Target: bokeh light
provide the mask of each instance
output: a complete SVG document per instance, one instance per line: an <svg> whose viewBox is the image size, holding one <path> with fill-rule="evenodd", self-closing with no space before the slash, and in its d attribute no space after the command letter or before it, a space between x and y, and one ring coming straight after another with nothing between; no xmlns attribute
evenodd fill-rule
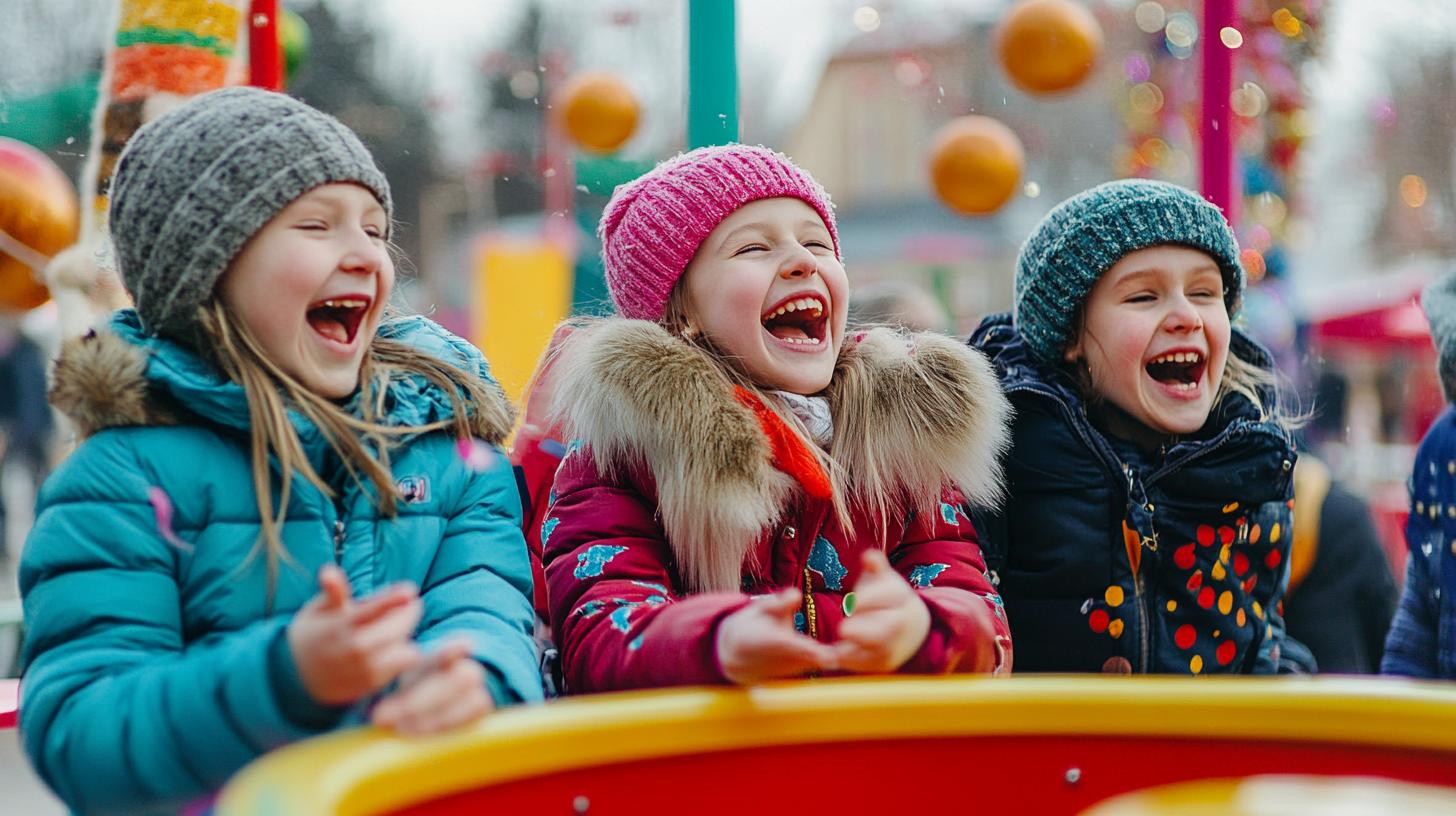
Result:
<svg viewBox="0 0 1456 816"><path fill-rule="evenodd" d="M1195 45L1198 34L1197 22L1191 14L1179 11L1170 17L1164 30L1165 36L1170 46L1181 49L1191 48Z"/></svg>
<svg viewBox="0 0 1456 816"><path fill-rule="evenodd" d="M1262 253L1254 248L1246 248L1240 252L1240 260L1249 282L1257 282L1263 279L1267 272L1267 265Z"/></svg>
<svg viewBox="0 0 1456 816"><path fill-rule="evenodd" d="M853 12L853 23L859 30L866 33L875 31L880 27L881 19L878 10L871 6L861 6Z"/></svg>
<svg viewBox="0 0 1456 816"><path fill-rule="evenodd" d="M1169 145L1162 138L1151 137L1139 144L1136 151L1138 160L1143 164L1150 167L1160 167L1170 151Z"/></svg>
<svg viewBox="0 0 1456 816"><path fill-rule="evenodd" d="M1426 183L1421 176L1413 174L1407 174L1399 181L1399 194L1406 205L1412 208L1421 208L1426 201L1428 193Z"/></svg>
<svg viewBox="0 0 1456 816"><path fill-rule="evenodd" d="M1134 12L1134 20L1139 29L1147 33L1155 33L1162 31L1167 21L1166 12L1163 6L1153 0L1148 0L1137 6Z"/></svg>
<svg viewBox="0 0 1456 816"><path fill-rule="evenodd" d="M1235 28L1231 27L1223 27L1220 32L1220 41L1227 47L1231 49L1238 49L1243 43L1243 37L1241 32Z"/></svg>
<svg viewBox="0 0 1456 816"><path fill-rule="evenodd" d="M1133 87L1129 93L1129 102L1135 112L1144 115L1152 115L1160 111L1165 101L1164 93L1159 86L1151 82L1143 82Z"/></svg>
<svg viewBox="0 0 1456 816"><path fill-rule="evenodd" d="M1275 29L1286 37L1293 38L1300 36L1303 28L1301 23L1288 8L1280 8L1272 14L1272 21Z"/></svg>
<svg viewBox="0 0 1456 816"><path fill-rule="evenodd" d="M1251 217L1259 224L1270 229L1276 229L1281 226L1286 219L1288 214L1287 205L1281 196L1272 192L1264 192L1252 198L1249 208Z"/></svg>
<svg viewBox="0 0 1456 816"><path fill-rule="evenodd" d="M1248 118L1254 118L1263 114L1267 109L1268 100L1266 94L1258 84L1251 81L1245 83L1230 94L1230 105L1236 114Z"/></svg>
<svg viewBox="0 0 1456 816"><path fill-rule="evenodd" d="M540 91L540 80L535 71L527 70L518 70L511 75L508 82L509 89L513 97L524 100L536 97Z"/></svg>
<svg viewBox="0 0 1456 816"><path fill-rule="evenodd" d="M930 68L923 60L913 56L905 56L897 61L893 70L896 81L904 87L914 87L924 84L930 77Z"/></svg>
<svg viewBox="0 0 1456 816"><path fill-rule="evenodd" d="M1133 53L1124 59L1124 70L1127 80L1136 84L1146 82L1151 76L1151 68L1145 56L1141 53Z"/></svg>

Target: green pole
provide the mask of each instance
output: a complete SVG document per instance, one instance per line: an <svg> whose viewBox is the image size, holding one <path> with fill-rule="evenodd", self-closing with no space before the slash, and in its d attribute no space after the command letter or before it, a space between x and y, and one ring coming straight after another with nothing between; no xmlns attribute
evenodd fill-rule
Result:
<svg viewBox="0 0 1456 816"><path fill-rule="evenodd" d="M689 149L739 141L736 49L735 0L688 0L688 43L687 140Z"/></svg>

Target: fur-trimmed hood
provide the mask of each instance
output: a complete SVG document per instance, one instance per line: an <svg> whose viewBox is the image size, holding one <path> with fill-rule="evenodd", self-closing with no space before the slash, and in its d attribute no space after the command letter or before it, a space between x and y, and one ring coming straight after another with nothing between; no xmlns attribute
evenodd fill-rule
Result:
<svg viewBox="0 0 1456 816"><path fill-rule="evenodd" d="M726 588L735 583L746 550L781 514L795 482L774 466L773 449L755 413L735 398L732 380L708 353L673 336L653 322L609 318L575 329L555 360L554 416L568 435L588 443L604 476L633 461L642 461L655 481L665 532L691 584L701 588ZM826 392L833 420L833 439L828 453L834 464L834 483L848 506L870 506L885 496L906 509L929 510L946 489L957 489L974 505L998 504L1003 492L999 458L1007 444L1010 407L986 357L950 338L932 333L907 334L880 327L846 340Z"/></svg>
<svg viewBox="0 0 1456 816"><path fill-rule="evenodd" d="M245 391L191 349L167 338L144 333L134 310L118 311L106 326L63 344L53 372L49 401L74 423L81 438L115 427L179 424L189 414L246 432L250 425ZM378 336L403 341L492 382L484 359L474 347L423 317L406 317L381 324ZM449 395L420 375L411 375L392 381L386 398L384 422L398 426L424 425L451 418L453 409ZM301 416L293 415L295 426L306 444L319 433ZM485 417L508 417L512 415L502 395L499 404L481 414ZM488 441L498 444L509 432L508 421L495 423Z"/></svg>

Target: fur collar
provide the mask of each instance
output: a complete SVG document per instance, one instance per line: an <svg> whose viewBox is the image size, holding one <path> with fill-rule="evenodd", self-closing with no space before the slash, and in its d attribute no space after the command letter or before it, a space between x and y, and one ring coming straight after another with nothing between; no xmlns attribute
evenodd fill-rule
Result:
<svg viewBox="0 0 1456 816"><path fill-rule="evenodd" d="M753 411L735 398L731 382L718 363L702 350L676 338L655 323L611 318L579 327L563 345L556 360L554 415L569 436L588 442L603 473L640 458L654 478L665 531L689 585L698 590L737 589L743 558L765 529L779 518L795 482L774 467L771 445ZM986 357L946 336L874 329L846 341L827 391L835 428L830 450L835 486L850 506L881 510L886 503L929 512L947 487L956 487L975 505L994 506L1003 495L999 457L1007 444L1010 407Z"/></svg>
<svg viewBox="0 0 1456 816"><path fill-rule="evenodd" d="M49 395L49 401L75 424L79 439L87 437L113 427L176 425L192 414L247 430L249 413L241 387L226 380L200 358L164 341L150 340L151 345L140 345L117 332L114 325L64 342L55 365ZM394 402L408 401L411 405L398 407L388 420L395 424L414 425L449 417L449 397L419 377L407 377L390 385L396 392ZM481 415L491 419L485 440L498 445L508 436L511 411L502 395L496 404L481 411ZM435 351L430 345L422 345L423 350ZM472 362L467 358L455 364Z"/></svg>
<svg viewBox="0 0 1456 816"><path fill-rule="evenodd" d="M159 399L147 382L147 352L110 331L100 330L64 342L54 368L49 401L74 424L79 438L85 438L107 428L133 426L178 424L177 414L170 406L170 400Z"/></svg>

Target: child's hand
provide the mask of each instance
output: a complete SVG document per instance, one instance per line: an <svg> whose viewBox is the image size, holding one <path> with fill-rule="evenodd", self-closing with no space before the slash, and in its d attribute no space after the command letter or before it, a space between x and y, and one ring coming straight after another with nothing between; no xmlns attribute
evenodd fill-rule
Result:
<svg viewBox="0 0 1456 816"><path fill-rule="evenodd" d="M352 599L348 580L338 566L328 565L319 570L320 592L299 611L287 628L288 643L306 690L319 702L332 705L347 704L384 687L420 659L411 635L423 612L415 586L399 583L357 602Z"/></svg>
<svg viewBox="0 0 1456 816"><path fill-rule="evenodd" d="M862 572L854 588L856 602L854 612L840 624L838 639L834 645L840 668L853 672L876 673L892 672L904 665L919 649L928 635L930 624L929 610L914 589L890 565L883 552L869 549L864 555Z"/></svg>
<svg viewBox="0 0 1456 816"><path fill-rule="evenodd" d="M441 732L467 723L494 710L494 705L485 684L485 669L471 655L469 641L452 641L429 655L416 667L402 676L399 688L381 701L373 710L370 720L374 725L392 729L406 735L417 736Z"/></svg>
<svg viewBox="0 0 1456 816"><path fill-rule="evenodd" d="M795 589L786 589L768 598L760 599L724 618L719 626L716 638L716 651L725 676L734 683L745 684L778 678L797 677L812 671L825 671L834 669L834 649L798 632L794 627L793 618L801 600L801 594Z"/></svg>

